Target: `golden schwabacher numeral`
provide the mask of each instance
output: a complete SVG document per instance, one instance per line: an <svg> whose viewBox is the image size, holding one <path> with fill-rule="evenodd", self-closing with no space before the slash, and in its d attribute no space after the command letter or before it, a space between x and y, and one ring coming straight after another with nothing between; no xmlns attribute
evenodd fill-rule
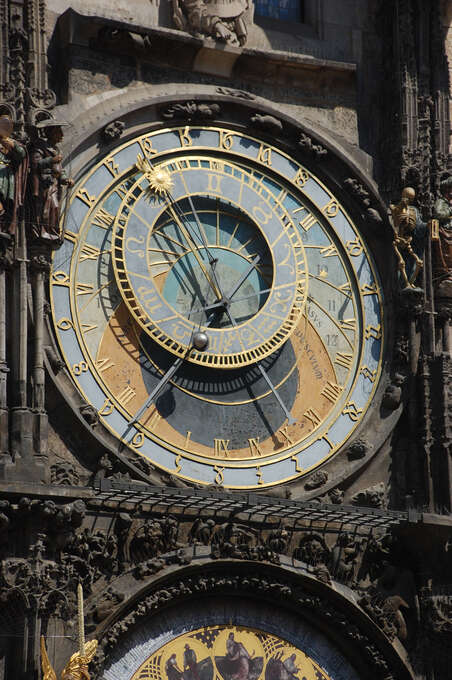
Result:
<svg viewBox="0 0 452 680"><path fill-rule="evenodd" d="M258 152L257 160L266 165L271 166L272 164L272 150L270 147L266 147L263 143L261 145Z"/></svg>
<svg viewBox="0 0 452 680"><path fill-rule="evenodd" d="M381 327L380 324L376 325L371 324L367 326L366 327L364 332L365 336L365 339L373 338L376 339L380 339L382 335L381 331Z"/></svg>
<svg viewBox="0 0 452 680"><path fill-rule="evenodd" d="M91 207L96 201L96 196L94 195L89 194L89 193L86 188L82 188L76 193L76 198L78 198L88 206Z"/></svg>
<svg viewBox="0 0 452 680"><path fill-rule="evenodd" d="M233 134L227 132L223 130L220 130L219 135L219 147L222 149L226 150L230 150L233 144Z"/></svg>
<svg viewBox="0 0 452 680"><path fill-rule="evenodd" d="M114 177L118 176L119 172L119 166L115 161L113 157L110 157L105 160L103 164L109 171L113 176Z"/></svg>
<svg viewBox="0 0 452 680"><path fill-rule="evenodd" d="M363 251L363 246L357 237L356 239L347 241L346 244L347 250L350 255L354 257L359 256Z"/></svg>
<svg viewBox="0 0 452 680"><path fill-rule="evenodd" d="M190 135L188 126L187 126L183 129L185 130L181 130L177 131L179 132L180 143L182 147L189 147L193 145L193 140Z"/></svg>
<svg viewBox="0 0 452 680"><path fill-rule="evenodd" d="M297 172L295 176L292 180L292 182L296 184L298 187L303 188L306 183L309 179L309 173L305 170L301 168L297 171Z"/></svg>
<svg viewBox="0 0 452 680"><path fill-rule="evenodd" d="M344 415L348 415L353 422L357 422L359 418L359 416L363 411L363 409L358 407L357 406L354 401L351 401L347 403L342 412Z"/></svg>
<svg viewBox="0 0 452 680"><path fill-rule="evenodd" d="M149 138L140 139L139 142L140 145L142 150L145 157L149 157L153 156L159 152L155 148L154 150L152 143L152 139L148 137Z"/></svg>
<svg viewBox="0 0 452 680"><path fill-rule="evenodd" d="M327 204L324 205L322 209L322 213L328 217L333 218L331 217L335 217L338 213L339 209L339 205L335 199L330 199Z"/></svg>
<svg viewBox="0 0 452 680"><path fill-rule="evenodd" d="M376 379L377 372L377 368L372 370L366 365L365 365L360 368L360 373L371 382L374 383Z"/></svg>
<svg viewBox="0 0 452 680"><path fill-rule="evenodd" d="M133 437L131 441L132 446L135 448L140 448L143 444L145 439L143 433L141 432L136 432Z"/></svg>

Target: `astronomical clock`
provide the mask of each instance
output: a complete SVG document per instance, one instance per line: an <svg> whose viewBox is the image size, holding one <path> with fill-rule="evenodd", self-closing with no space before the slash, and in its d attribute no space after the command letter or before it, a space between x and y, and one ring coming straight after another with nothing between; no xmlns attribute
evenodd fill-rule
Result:
<svg viewBox="0 0 452 680"><path fill-rule="evenodd" d="M60 349L79 394L98 411L102 423L114 438L118 452L128 446L158 468L193 483L239 489L265 488L301 477L329 460L345 445L365 416L379 381L384 347L383 299L379 277L359 224L355 224L331 188L290 154L254 135L223 126L188 125L155 129L120 144L89 169L76 186L65 217L64 245L54 253L50 286L53 320Z"/></svg>

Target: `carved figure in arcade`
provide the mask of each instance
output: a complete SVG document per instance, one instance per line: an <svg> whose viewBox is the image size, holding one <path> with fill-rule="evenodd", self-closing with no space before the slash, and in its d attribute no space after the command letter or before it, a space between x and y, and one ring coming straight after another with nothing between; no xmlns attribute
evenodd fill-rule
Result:
<svg viewBox="0 0 452 680"><path fill-rule="evenodd" d="M66 123L55 120L48 119L37 123L36 127L40 131L42 136L38 137L33 147L31 155L31 167L32 175L31 180L33 213L32 217L33 225L33 234L37 239L49 242L59 242L61 238L59 223L62 204L65 197L64 187L69 187L73 185L72 179L68 178L62 167L62 156L58 146L63 139L63 127Z"/></svg>
<svg viewBox="0 0 452 680"><path fill-rule="evenodd" d="M415 190L410 187L405 187L402 192L401 201L396 205L390 204L394 232L393 245L397 260L397 264L403 289L419 289L416 285L419 273L423 265L422 257L426 232L426 224L421 219L418 209L413 205L415 198Z"/></svg>
<svg viewBox="0 0 452 680"><path fill-rule="evenodd" d="M350 584L354 579L356 566L361 549L359 541L351 534L344 532L338 534L336 545L331 549L329 565L331 573L335 580L345 584Z"/></svg>
<svg viewBox="0 0 452 680"><path fill-rule="evenodd" d="M244 46L247 36L247 27L243 16L248 7L248 0L172 0L173 6L173 21L179 30L187 31L198 37L210 37L221 42L236 46Z"/></svg>
<svg viewBox="0 0 452 680"><path fill-rule="evenodd" d="M449 176L440 183L441 197L437 199L434 206L432 226L432 244L433 266L433 273L436 290L439 295L447 297L452 297L452 176Z"/></svg>
<svg viewBox="0 0 452 680"><path fill-rule="evenodd" d="M23 207L27 173L27 155L24 147L11 137L13 130L13 120L7 115L0 115L0 235L14 235L16 229L19 209Z"/></svg>

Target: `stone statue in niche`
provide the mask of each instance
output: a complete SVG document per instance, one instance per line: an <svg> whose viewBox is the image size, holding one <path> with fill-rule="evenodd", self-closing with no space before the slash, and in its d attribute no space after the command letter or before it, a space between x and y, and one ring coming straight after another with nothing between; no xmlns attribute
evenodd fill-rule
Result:
<svg viewBox="0 0 452 680"><path fill-rule="evenodd" d="M417 285L418 276L423 266L423 254L426 231L426 224L421 219L418 209L413 205L416 194L414 189L410 187L405 187L402 192L401 201L396 205L390 204L394 232L393 245L396 256L401 283L404 290L413 289L420 290Z"/></svg>
<svg viewBox="0 0 452 680"><path fill-rule="evenodd" d="M7 237L15 235L19 211L23 206L28 166L27 161L27 155L24 147L11 137L13 130L13 122L9 115L0 115L0 234Z"/></svg>
<svg viewBox="0 0 452 680"><path fill-rule="evenodd" d="M433 267L433 274L436 291L441 296L452 297L452 176L449 176L440 183L441 197L436 200L434 207L432 225L432 245Z"/></svg>
<svg viewBox="0 0 452 680"><path fill-rule="evenodd" d="M180 30L187 31L198 37L204 38L209 37L220 42L235 46L243 46L247 38L247 27L243 16L248 7L248 0L172 0L174 25Z"/></svg>
<svg viewBox="0 0 452 680"><path fill-rule="evenodd" d="M59 121L48 119L37 123L36 128L42 132L42 136L37 139L32 149L31 156L31 179L33 236L39 240L58 243L61 239L60 228L60 215L65 193L64 187L69 187L73 185L73 181L65 173L62 166L62 157L58 145L63 139L63 127L66 123Z"/></svg>

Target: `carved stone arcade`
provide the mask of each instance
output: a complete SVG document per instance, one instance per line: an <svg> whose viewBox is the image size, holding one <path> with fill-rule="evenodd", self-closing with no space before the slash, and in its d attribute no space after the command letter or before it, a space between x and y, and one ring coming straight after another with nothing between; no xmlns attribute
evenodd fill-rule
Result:
<svg viewBox="0 0 452 680"><path fill-rule="evenodd" d="M64 169L62 138L50 130L65 130L55 110L58 99L49 87L44 0L0 0L0 114L12 118L14 147L26 150L32 170L28 172L20 159L14 167L15 191L22 191L14 230L1 231L0 245L0 658L16 659L15 678L38 678L40 634L62 640L56 666L76 647L76 586L80 580L87 595L86 632L101 640L91 675L100 679L110 652L142 620L154 617L166 606L205 595L244 593L299 612L336 636L373 678L387 680L446 677L452 660L446 642L452 628L451 582L452 560L451 358L450 349L452 302L449 287L435 281L439 259L433 225L448 207L443 191L452 173L449 145L449 87L438 3L407 0L380 4L380 28L384 35L395 35L385 55L382 102L384 152L379 160L380 197L370 181L341 155L326 139L247 93L241 80L215 86L210 95L167 96L147 105L157 123L213 121L230 117L238 128L259 130L270 139L275 138L336 182L350 210L374 230L375 248L391 247L390 203L395 233L400 238L397 205L405 188L414 187L412 221L425 225L419 270L406 287L398 284L396 260L392 264L394 325L384 387L374 417L387 423L386 439L378 451L370 440L356 437L342 454L350 476L321 469L305 478L301 487L275 488L271 494L233 494L220 487L200 490L158 469L131 451L116 453L101 440L98 412L75 395L52 341L47 316L47 285L52 250L60 245L59 221L71 182ZM243 47L247 33L247 3L231 3L235 13L218 20L208 3L173 3L173 19L178 30ZM108 53L114 44L125 56L149 55L150 37L105 25L98 44ZM129 106L102 117L96 143L113 146L131 125ZM378 456L385 456L391 469L387 480L365 471ZM406 244L401 244L399 266L405 267ZM452 276L443 257L441 277ZM452 227L443 218L443 231Z"/></svg>

